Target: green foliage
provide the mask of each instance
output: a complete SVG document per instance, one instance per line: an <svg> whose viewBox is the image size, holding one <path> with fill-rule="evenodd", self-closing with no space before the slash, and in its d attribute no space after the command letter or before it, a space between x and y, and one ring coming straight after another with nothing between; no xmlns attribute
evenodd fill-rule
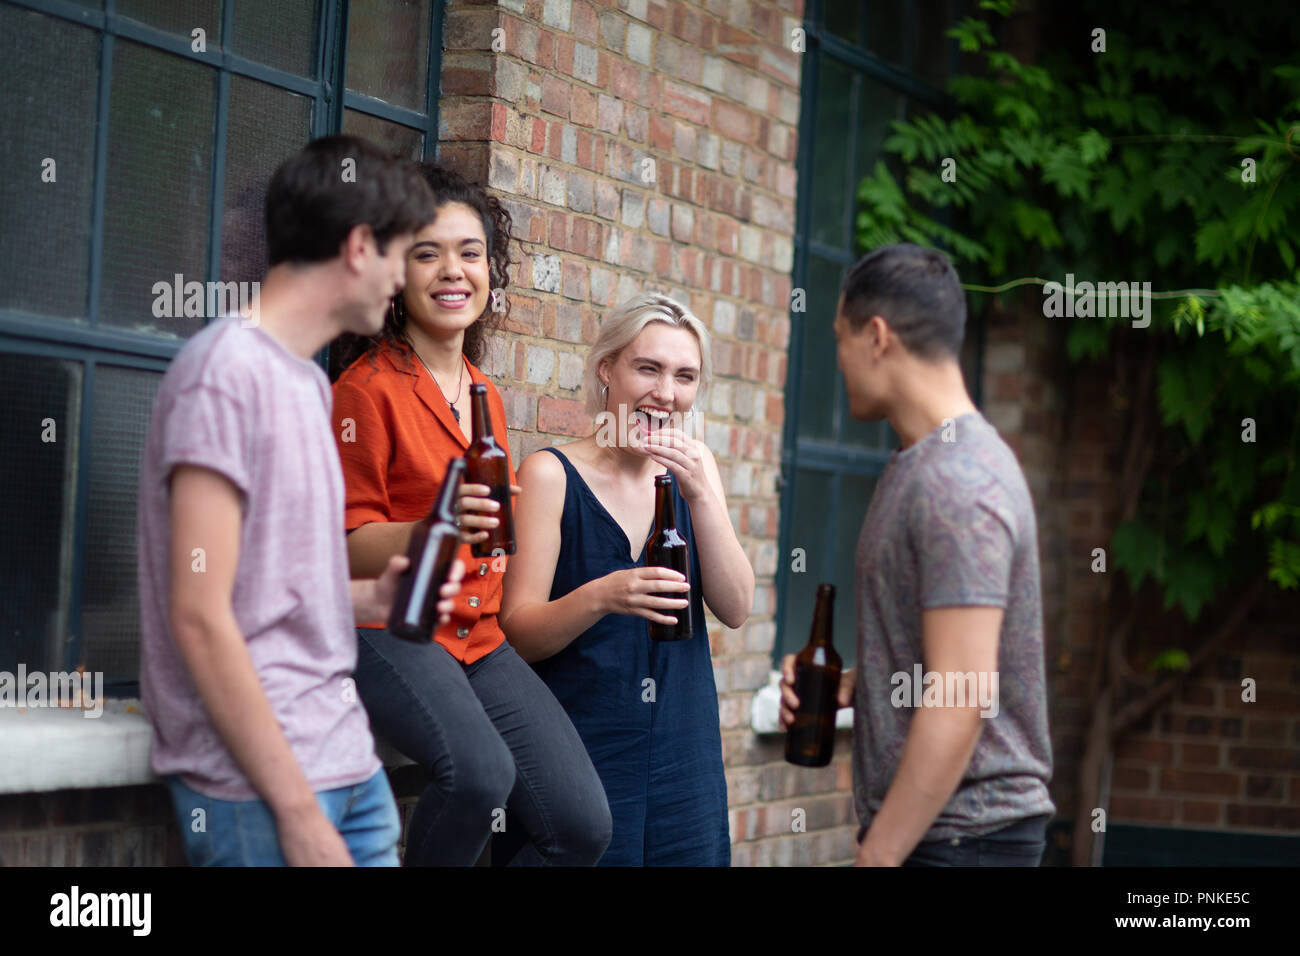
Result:
<svg viewBox="0 0 1300 956"><path fill-rule="evenodd" d="M1037 7L1038 55L1033 63L998 43L1004 17L1014 14L1012 0L987 0L948 32L979 67L948 82L951 110L894 123L883 148L902 162L901 183L881 160L859 189L858 239L863 248L905 240L946 248L969 281L992 286L1030 275L1052 280L1150 282L1152 291L1211 290L1151 300L1149 328L1133 328L1128 318L1046 319L1067 324L1063 343L1071 361L1107 362L1122 352L1134 361L1150 347L1156 353L1154 454L1136 518L1119 526L1110 542L1114 565L1134 590L1153 586L1166 609L1177 608L1194 621L1205 606L1263 570L1280 589L1300 588L1300 479L1294 466L1300 413L1300 70L1300 7L1229 2L1134 4L1114 0L1089 5L1086 18L1071 3ZM1106 26L1107 51L1091 52L1091 29ZM955 160L956 182L945 182L941 174L945 159ZM1039 294L1030 285L1006 294L1019 296ZM1178 669L1176 655L1153 666Z"/></svg>

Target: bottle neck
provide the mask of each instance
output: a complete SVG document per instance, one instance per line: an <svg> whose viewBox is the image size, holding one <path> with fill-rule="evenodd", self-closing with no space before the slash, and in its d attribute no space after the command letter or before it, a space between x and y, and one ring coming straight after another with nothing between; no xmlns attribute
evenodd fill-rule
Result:
<svg viewBox="0 0 1300 956"><path fill-rule="evenodd" d="M834 595L819 595L816 603L809 641L809 646L832 647L832 630L834 599Z"/></svg>
<svg viewBox="0 0 1300 956"><path fill-rule="evenodd" d="M456 523L456 501L464 472L464 459L455 459L449 467L443 481L433 507L427 519L429 523L442 522Z"/></svg>
<svg viewBox="0 0 1300 956"><path fill-rule="evenodd" d="M482 441L494 443L494 434L488 408L486 391L480 392L476 390L471 392L472 424L472 440L476 443Z"/></svg>
<svg viewBox="0 0 1300 956"><path fill-rule="evenodd" d="M671 483L656 483L656 499L654 525L656 532L661 532L668 528L676 528L675 513Z"/></svg>

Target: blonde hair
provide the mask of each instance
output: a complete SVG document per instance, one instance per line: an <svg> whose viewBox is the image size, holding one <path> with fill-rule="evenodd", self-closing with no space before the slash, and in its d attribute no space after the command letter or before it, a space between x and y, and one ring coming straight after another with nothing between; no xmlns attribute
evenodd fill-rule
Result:
<svg viewBox="0 0 1300 956"><path fill-rule="evenodd" d="M688 330L696 337L700 352L700 376L695 405L700 406L711 379L711 340L709 331L691 311L670 297L661 294L645 293L623 303L606 317L587 358L584 380L585 402L588 413L594 416L604 409L603 385L597 372L604 361L616 361L619 354L649 323L658 322Z"/></svg>

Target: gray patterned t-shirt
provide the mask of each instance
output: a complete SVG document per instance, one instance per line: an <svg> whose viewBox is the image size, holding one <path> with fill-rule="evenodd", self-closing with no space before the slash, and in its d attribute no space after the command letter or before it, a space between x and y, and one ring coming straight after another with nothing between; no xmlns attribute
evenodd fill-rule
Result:
<svg viewBox="0 0 1300 956"><path fill-rule="evenodd" d="M929 678L922 652L922 610L949 606L980 605L1006 608L999 639L997 682L983 674L984 689L997 706L982 708L981 734L958 788L922 839L927 840L983 835L1025 818L1055 811L1047 789L1053 767L1048 727L1035 513L1022 471L1012 451L982 415L973 411L930 433L907 449L896 451L877 482L858 542L855 570L858 638L853 765L855 807L864 827L879 809L898 766L916 703L934 700L925 696L923 687L939 694L939 685ZM959 690L979 695L980 674ZM945 682L952 692L947 701L958 700L958 682Z"/></svg>

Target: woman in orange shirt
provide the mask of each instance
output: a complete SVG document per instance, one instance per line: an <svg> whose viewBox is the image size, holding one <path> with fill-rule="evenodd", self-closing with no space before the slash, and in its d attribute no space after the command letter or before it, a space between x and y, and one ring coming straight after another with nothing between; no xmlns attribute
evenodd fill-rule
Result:
<svg viewBox="0 0 1300 956"><path fill-rule="evenodd" d="M376 732L432 774L407 828L407 865L473 865L492 833L501 831L507 810L529 833L510 865L593 865L603 853L611 835L610 811L600 780L567 714L541 680L507 643L497 618L507 557L476 558L464 542L458 554L468 568L449 623L438 628L426 647L394 636L379 621L360 628L356 684ZM493 431L505 447L506 423L500 394L475 366L485 346L484 329L508 280L509 218L498 201L479 187L432 163L421 167L436 196L437 219L418 233L407 260L405 289L394 298L382 332L340 376L334 387L334 420L346 485L346 525L352 574L376 576L393 554L406 552L413 524L428 512L450 461L464 453L471 439L470 384L485 383ZM482 540L497 523L485 485L466 485L460 498L462 528L477 529L467 540Z"/></svg>

